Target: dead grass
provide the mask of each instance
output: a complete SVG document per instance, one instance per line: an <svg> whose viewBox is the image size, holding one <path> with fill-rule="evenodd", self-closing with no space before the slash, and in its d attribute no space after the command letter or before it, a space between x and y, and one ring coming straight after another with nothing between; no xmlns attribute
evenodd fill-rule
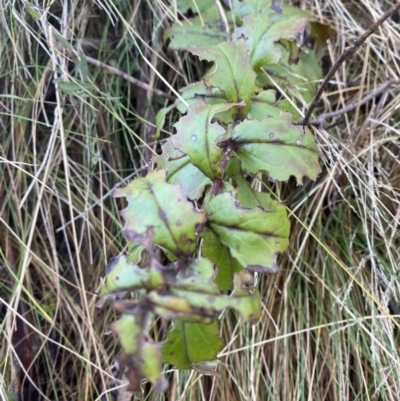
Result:
<svg viewBox="0 0 400 401"><path fill-rule="evenodd" d="M17 355L23 355L22 366L29 371L22 386L33 400L88 400L113 399L104 392L114 385L111 366L118 349L117 340L103 334L107 323L115 318L109 311L94 308L97 291L106 261L126 247L118 215L119 204L109 196L113 187L129 176L139 175L158 148L152 139L156 111L166 103L166 98L128 84L125 80L98 67L89 66L86 85L72 96L56 91L52 80L59 77L72 83L86 76L85 64L78 72L75 57L82 53L109 64L168 94L201 75L200 65L162 48L161 32L170 22L159 2L92 2L12 3L1 0L0 25L0 258L0 400L11 400L10 388L26 375L18 371ZM326 123L326 130L315 131L325 167L318 181L302 193L300 188L275 188L283 200L288 200L293 222L291 249L281 258L281 274L258 278L263 292L263 317L255 327L239 325L231 316L225 316L223 334L228 342L220 357L221 380L201 377L196 373L169 371L170 391L165 397L146 388L136 399L157 400L324 400L400 400L398 321L383 311L399 315L399 222L400 214L399 113L400 93L397 85L367 104ZM339 69L315 116L357 101L387 80L399 77L399 14L384 24L351 59ZM312 11L323 21L330 24L335 32L322 63L326 70L342 51L391 5L393 1L312 0L295 2ZM58 34L71 43L68 49ZM15 326L21 337L15 339Z"/></svg>

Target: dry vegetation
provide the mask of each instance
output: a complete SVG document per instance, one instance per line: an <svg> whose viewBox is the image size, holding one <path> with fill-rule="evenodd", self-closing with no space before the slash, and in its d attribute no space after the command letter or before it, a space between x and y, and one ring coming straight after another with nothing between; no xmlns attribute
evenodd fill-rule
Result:
<svg viewBox="0 0 400 401"><path fill-rule="evenodd" d="M110 197L111 189L143 171L159 145L152 140L156 112L174 96L174 90L202 75L202 66L184 54L169 52L162 43L162 31L173 22L160 0L124 1L99 1L9 2L1 0L0 23L0 400L18 399L10 390L21 384L26 400L113 400L107 389L114 386L112 365L119 350L115 337L105 335L106 324L115 318L107 309L95 309L96 295L106 262L126 247L118 212L122 205ZM255 326L243 326L230 315L226 315L223 334L228 342L220 357L220 379L201 377L196 373L167 370L171 388L166 396L152 391L147 385L136 400L327 400L400 400L400 359L399 326L400 303L399 248L400 188L399 85L393 85L382 94L346 114L330 119L315 134L322 150L323 172L317 181L300 188L288 183L274 189L292 212L292 238L290 250L281 258L279 275L258 277L264 295L262 320ZM314 116L356 103L380 84L400 76L400 14L394 15L369 38L364 46L338 70ZM394 0L302 0L295 2L332 26L334 34L321 61L324 73L345 48L387 10ZM83 54L106 63L161 91L157 93L131 84L119 76L95 65L77 64L78 56ZM72 84L56 92L53 80L61 76ZM86 85L69 95L74 81L83 78L88 70ZM300 88L282 88L296 95Z"/></svg>

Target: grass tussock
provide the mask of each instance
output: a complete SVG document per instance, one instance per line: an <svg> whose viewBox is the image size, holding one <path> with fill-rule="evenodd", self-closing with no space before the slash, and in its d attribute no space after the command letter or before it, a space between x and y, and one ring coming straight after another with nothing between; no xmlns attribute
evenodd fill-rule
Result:
<svg viewBox="0 0 400 401"><path fill-rule="evenodd" d="M15 399L15 393L25 393L25 400L113 400L110 388L118 386L112 366L119 349L115 337L103 335L107 324L115 318L109 310L95 309L96 295L107 261L126 248L118 212L122 206L110 196L112 189L146 170L160 146L153 139L156 112L168 103L175 90L202 76L202 65L184 55L168 51L162 42L162 31L173 23L161 0L29 3L0 1L0 401ZM400 195L399 89L396 85L354 110L326 121L324 129L314 131L322 151L323 171L317 182L289 189L284 185L273 188L292 213L291 249L281 257L279 275L258 277L263 294L263 319L255 326L244 326L227 314L222 334L228 342L220 357L220 378L201 377L195 372L167 371L171 390L164 396L146 387L136 400L298 400L329 401L343 400L394 401L400 399L399 317L400 313L399 241ZM315 116L358 102L377 86L399 76L400 16L396 14L379 28L356 53L335 74ZM392 1L312 0L293 2L308 9L335 31L321 62L325 73L342 51L392 5ZM137 86L91 60L85 62L84 55L111 66L148 85ZM63 79L63 91L55 90L54 79Z"/></svg>

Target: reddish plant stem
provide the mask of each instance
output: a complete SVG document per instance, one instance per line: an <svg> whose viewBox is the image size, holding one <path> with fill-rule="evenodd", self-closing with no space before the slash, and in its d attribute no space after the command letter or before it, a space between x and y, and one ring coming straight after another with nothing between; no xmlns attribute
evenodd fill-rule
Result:
<svg viewBox="0 0 400 401"><path fill-rule="evenodd" d="M220 165L223 174L230 158L234 147L232 141L229 141L227 147L226 151ZM214 181L212 189L211 198L215 197L218 194L223 181L218 179Z"/></svg>

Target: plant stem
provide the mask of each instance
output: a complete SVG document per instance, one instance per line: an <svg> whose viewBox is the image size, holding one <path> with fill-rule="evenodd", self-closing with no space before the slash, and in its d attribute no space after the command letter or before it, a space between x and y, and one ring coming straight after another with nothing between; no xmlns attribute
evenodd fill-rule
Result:
<svg viewBox="0 0 400 401"><path fill-rule="evenodd" d="M311 125L309 123L312 113L319 102L321 97L327 86L330 80L344 61L350 56L354 54L356 51L365 41L383 22L394 14L400 7L400 1L395 4L380 18L367 30L350 46L344 49L338 60L337 60L328 73L325 77L322 84L313 98L310 106L305 116L301 121L299 125L306 126Z"/></svg>

